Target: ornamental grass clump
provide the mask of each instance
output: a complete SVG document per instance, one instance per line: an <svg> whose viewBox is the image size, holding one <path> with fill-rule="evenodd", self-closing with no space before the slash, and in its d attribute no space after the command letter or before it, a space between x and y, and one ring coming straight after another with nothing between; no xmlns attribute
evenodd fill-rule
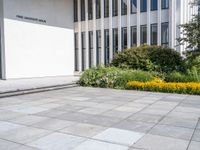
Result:
<svg viewBox="0 0 200 150"><path fill-rule="evenodd" d="M166 82L159 80L154 80L152 81L147 82L129 81L127 84L127 89L141 90L148 91L161 92L172 93L187 94L200 95L200 83L191 82L183 83L170 82Z"/></svg>

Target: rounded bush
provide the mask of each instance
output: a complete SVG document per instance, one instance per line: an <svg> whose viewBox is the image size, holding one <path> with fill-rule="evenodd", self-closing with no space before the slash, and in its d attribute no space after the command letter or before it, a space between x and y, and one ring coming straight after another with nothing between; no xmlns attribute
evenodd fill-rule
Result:
<svg viewBox="0 0 200 150"><path fill-rule="evenodd" d="M179 53L172 49L159 46L151 46L143 45L143 46L131 48L119 53L120 54L116 54L112 62L112 64L116 67L134 69L140 69L146 71L153 71L166 72L166 73L174 71L185 71L185 65L183 59Z"/></svg>

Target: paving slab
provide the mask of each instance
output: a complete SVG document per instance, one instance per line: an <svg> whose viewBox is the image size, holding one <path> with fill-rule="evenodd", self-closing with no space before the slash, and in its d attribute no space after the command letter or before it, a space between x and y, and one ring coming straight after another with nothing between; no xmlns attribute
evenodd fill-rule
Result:
<svg viewBox="0 0 200 150"><path fill-rule="evenodd" d="M185 128L172 126L164 125L158 125L154 127L150 132L150 134L159 135L169 137L173 137L179 139L190 140L194 131L194 129Z"/></svg>
<svg viewBox="0 0 200 150"><path fill-rule="evenodd" d="M200 142L198 142L192 141L189 146L188 150L199 150L200 148Z"/></svg>
<svg viewBox="0 0 200 150"><path fill-rule="evenodd" d="M46 130L30 127L20 127L22 128L13 129L15 130L10 130L6 132L4 132L0 134L0 138L3 139L18 143L23 144L25 144L29 142L33 142L32 141L37 139L50 133L51 132Z"/></svg>
<svg viewBox="0 0 200 150"><path fill-rule="evenodd" d="M106 130L93 137L95 139L96 139L108 142L124 145L130 146L137 142L138 140L144 136L144 135L145 134L136 132L125 130L114 128L110 128Z"/></svg>
<svg viewBox="0 0 200 150"><path fill-rule="evenodd" d="M107 128L105 127L99 126L91 124L80 123L76 123L78 124L75 124L66 128L65 128L59 131L63 133L76 135L86 137L92 137L105 130Z"/></svg>
<svg viewBox="0 0 200 150"><path fill-rule="evenodd" d="M195 130L192 140L195 141L200 142L200 130L198 129L196 130Z"/></svg>
<svg viewBox="0 0 200 150"><path fill-rule="evenodd" d="M72 150L128 150L128 147L126 146L119 145L105 142L93 140L89 140L81 144L77 147Z"/></svg>
<svg viewBox="0 0 200 150"><path fill-rule="evenodd" d="M68 135L60 133L54 133L52 134L51 134L47 136L41 138L33 142L28 144L30 146L38 148L44 150L69 150L74 148L85 140L84 138L74 136L70 135Z"/></svg>
<svg viewBox="0 0 200 150"><path fill-rule="evenodd" d="M133 146L141 148L148 150L186 150L188 145L189 141L187 141L179 139L174 138L166 137L155 135L148 134L146 135Z"/></svg>

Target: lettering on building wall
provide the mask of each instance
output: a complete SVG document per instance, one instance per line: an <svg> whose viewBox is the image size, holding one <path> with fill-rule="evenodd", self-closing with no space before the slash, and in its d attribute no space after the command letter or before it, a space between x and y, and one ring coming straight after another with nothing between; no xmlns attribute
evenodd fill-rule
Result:
<svg viewBox="0 0 200 150"><path fill-rule="evenodd" d="M42 23L46 23L46 20L37 18L29 17L20 15L16 15L17 18L26 20L38 22Z"/></svg>

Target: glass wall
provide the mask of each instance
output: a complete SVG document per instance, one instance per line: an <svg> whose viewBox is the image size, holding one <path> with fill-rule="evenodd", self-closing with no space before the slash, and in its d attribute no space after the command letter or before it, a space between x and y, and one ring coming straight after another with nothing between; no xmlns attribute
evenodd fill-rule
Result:
<svg viewBox="0 0 200 150"><path fill-rule="evenodd" d="M88 0L88 19L91 20L93 19L93 0Z"/></svg>
<svg viewBox="0 0 200 150"><path fill-rule="evenodd" d="M147 10L147 0L140 0L140 11L142 12L146 12Z"/></svg>
<svg viewBox="0 0 200 150"><path fill-rule="evenodd" d="M169 42L169 23L168 22L166 23L162 23L161 26L161 44L164 46L168 46Z"/></svg>
<svg viewBox="0 0 200 150"><path fill-rule="evenodd" d="M142 25L141 28L141 34L140 32L141 36L141 40L140 43L142 44L146 44L147 42L147 26L146 25Z"/></svg>
<svg viewBox="0 0 200 150"><path fill-rule="evenodd" d="M109 29L105 29L104 32L104 61L105 65L108 64L109 64Z"/></svg>
<svg viewBox="0 0 200 150"><path fill-rule="evenodd" d="M157 41L158 31L157 32L158 29L157 24L151 24L151 45L157 45Z"/></svg>
<svg viewBox="0 0 200 150"><path fill-rule="evenodd" d="M131 14L137 13L137 0L131 0Z"/></svg>
<svg viewBox="0 0 200 150"><path fill-rule="evenodd" d="M85 56L86 52L86 39L85 32L82 32L82 36L81 34L82 40L82 71L84 71L86 67L86 54Z"/></svg>
<svg viewBox="0 0 200 150"><path fill-rule="evenodd" d="M109 17L109 0L104 0L104 17Z"/></svg>
<svg viewBox="0 0 200 150"><path fill-rule="evenodd" d="M122 50L127 49L127 29L128 28L124 27L122 29L122 40L121 38L122 42Z"/></svg>
<svg viewBox="0 0 200 150"><path fill-rule="evenodd" d="M74 0L74 22L77 22L78 20L78 1L76 0Z"/></svg>
<svg viewBox="0 0 200 150"><path fill-rule="evenodd" d="M85 6L85 0L81 0L81 21L85 21L85 11L86 13Z"/></svg>
<svg viewBox="0 0 200 150"><path fill-rule="evenodd" d="M93 31L89 31L89 67L91 68L93 65L93 61L94 63L93 58Z"/></svg>
<svg viewBox="0 0 200 150"><path fill-rule="evenodd" d="M113 16L117 16L118 14L118 0L112 0L112 3L113 7L111 8L113 8L112 12Z"/></svg>
<svg viewBox="0 0 200 150"><path fill-rule="evenodd" d="M158 9L158 0L151 0L151 10L153 11Z"/></svg>
<svg viewBox="0 0 200 150"><path fill-rule="evenodd" d="M113 30L113 55L116 55L114 54L118 52L118 30L119 29L115 28Z"/></svg>
<svg viewBox="0 0 200 150"><path fill-rule="evenodd" d="M123 15L127 15L127 0L121 0L121 14Z"/></svg>
<svg viewBox="0 0 200 150"><path fill-rule="evenodd" d="M162 10L163 9L168 9L169 7L169 0L162 0L161 3Z"/></svg>
<svg viewBox="0 0 200 150"><path fill-rule="evenodd" d="M98 56L96 56L97 60L96 58L97 64L98 65L100 65L101 59L101 31L99 30L97 30L96 33L97 38L96 39L97 45L96 43L97 49L96 55Z"/></svg>
<svg viewBox="0 0 200 150"><path fill-rule="evenodd" d="M75 39L75 71L79 71L79 54L78 41L78 33L75 33L74 37Z"/></svg>
<svg viewBox="0 0 200 150"><path fill-rule="evenodd" d="M96 19L102 18L101 17L101 0L96 0Z"/></svg>
<svg viewBox="0 0 200 150"><path fill-rule="evenodd" d="M132 47L137 46L137 28L138 27L134 26L132 27L131 28L131 45Z"/></svg>

